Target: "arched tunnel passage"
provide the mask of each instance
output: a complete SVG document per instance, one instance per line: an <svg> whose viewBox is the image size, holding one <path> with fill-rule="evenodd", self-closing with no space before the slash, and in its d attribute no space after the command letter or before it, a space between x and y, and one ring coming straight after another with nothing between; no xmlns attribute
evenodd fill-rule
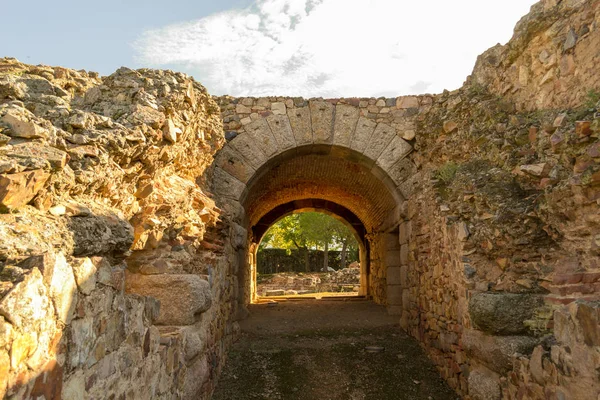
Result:
<svg viewBox="0 0 600 400"><path fill-rule="evenodd" d="M343 220L355 230L361 244L361 293L381 304L396 305L388 300L387 267L400 268L400 248L398 238L398 225L404 201L398 181L409 178L414 171L413 165L408 161L401 160L395 165L384 170L376 155L372 157L352 148L329 144L311 144L294 147L266 157L260 163L252 157L252 152L244 150L240 140L247 134L242 134L228 143L215 160L215 179L223 186L215 187L216 194L238 205L240 226L247 236L246 242L239 252L238 292L241 306L256 301L256 252L262 236L271 225L284 215L301 210L312 209L332 214ZM246 140L246 146L256 146ZM395 294L394 299L402 297Z"/></svg>
<svg viewBox="0 0 600 400"><path fill-rule="evenodd" d="M301 199L282 204L274 208L260 219L255 225L251 227L252 245L253 252L252 259L255 264L250 266L250 270L252 275L252 298L256 300L256 274L258 270L258 259L257 254L258 248L266 232L276 223L280 220L293 213L314 212L322 213L330 216L340 221L350 229L354 236L358 244L359 252L360 274L360 288L358 294L360 296L369 296L368 284L370 271L369 260L369 242L367 239L367 233L363 223L352 211L343 206L331 201L320 199Z"/></svg>

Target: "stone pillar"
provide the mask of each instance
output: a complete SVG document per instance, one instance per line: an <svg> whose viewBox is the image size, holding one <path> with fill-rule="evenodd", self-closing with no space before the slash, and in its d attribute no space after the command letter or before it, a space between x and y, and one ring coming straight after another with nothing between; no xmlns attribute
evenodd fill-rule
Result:
<svg viewBox="0 0 600 400"><path fill-rule="evenodd" d="M402 311L402 288L400 280L400 270L401 266L400 259L400 250L401 248L398 241L398 233L396 231L384 234L385 244L385 256L384 260L386 271L386 281L387 309L389 314L394 315L401 315Z"/></svg>
<svg viewBox="0 0 600 400"><path fill-rule="evenodd" d="M359 254L360 268L361 272L360 273L360 283L359 296L370 296L369 287L369 277L368 279L369 271L369 254L368 256L369 251L367 247L367 243L360 246Z"/></svg>

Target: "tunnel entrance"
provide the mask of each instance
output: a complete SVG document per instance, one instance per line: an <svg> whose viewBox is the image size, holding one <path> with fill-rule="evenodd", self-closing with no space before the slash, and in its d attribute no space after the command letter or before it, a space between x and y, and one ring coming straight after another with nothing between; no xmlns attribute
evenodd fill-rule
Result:
<svg viewBox="0 0 600 400"><path fill-rule="evenodd" d="M348 127L350 140L346 144L320 143L313 131L313 142L297 145L299 140L289 120L302 114L298 111L294 117L267 115L246 126L245 132L237 134L218 152L214 165L214 181L220 184L212 188L217 196L226 199L223 205L236 222L239 245L237 256L239 261L238 286L241 307L258 300L257 285L257 252L264 234L275 222L290 214L308 211L322 212L333 216L352 228L360 248L360 281L357 294L389 306L400 306L401 290L400 285L390 286L387 280L387 268L400 268L400 247L398 237L398 226L404 202L401 186L416 170L412 162L403 158L411 149L410 145L399 137L393 128L384 124L372 124L358 119ZM370 141L364 135L369 129L374 136ZM393 164L386 161L390 154L396 157ZM281 140L281 135L288 135L289 141Z"/></svg>
<svg viewBox="0 0 600 400"><path fill-rule="evenodd" d="M367 245L364 226L353 213L341 206L327 201L315 199L305 199L281 205L263 217L254 228L253 235L260 239L255 258L257 264L253 269L255 277L257 297L269 299L278 298L325 298L333 296L365 296L367 292Z"/></svg>

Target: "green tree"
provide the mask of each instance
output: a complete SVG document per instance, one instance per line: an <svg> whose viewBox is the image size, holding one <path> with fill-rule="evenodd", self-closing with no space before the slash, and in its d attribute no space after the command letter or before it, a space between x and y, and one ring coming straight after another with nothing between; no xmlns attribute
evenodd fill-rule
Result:
<svg viewBox="0 0 600 400"><path fill-rule="evenodd" d="M292 214L276 222L267 232L260 247L270 247L290 250L297 249L303 255L306 272L310 271L309 258L309 249L314 247L316 251L323 248L324 253L323 272L328 270L329 250L333 248L341 248L342 269L346 266L347 255L349 248L351 252L359 247L351 230L342 222L326 214L314 212L307 212L299 214Z"/></svg>

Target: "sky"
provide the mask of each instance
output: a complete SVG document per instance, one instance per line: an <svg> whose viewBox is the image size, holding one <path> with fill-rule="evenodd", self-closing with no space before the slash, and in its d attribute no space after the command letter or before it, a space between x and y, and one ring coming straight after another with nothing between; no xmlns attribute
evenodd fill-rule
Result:
<svg viewBox="0 0 600 400"><path fill-rule="evenodd" d="M313 97L392 97L409 94L434 93L459 88L472 70L477 56L497 43L504 44L511 38L515 23L527 13L534 0L411 0L127 0L105 0L101 2L29 0L26 6L21 2L8 2L1 7L4 18L0 28L0 56L11 56L30 64L59 65L76 69L85 69L108 75L121 66L171 69L192 75L214 95L253 96L279 95Z"/></svg>

